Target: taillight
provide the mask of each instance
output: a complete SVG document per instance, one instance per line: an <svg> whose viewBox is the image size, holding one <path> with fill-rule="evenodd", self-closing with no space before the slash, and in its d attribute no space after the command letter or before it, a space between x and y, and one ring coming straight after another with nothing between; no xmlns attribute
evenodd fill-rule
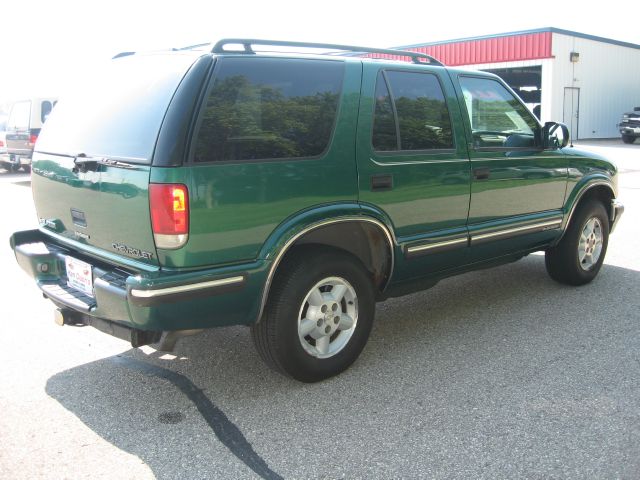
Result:
<svg viewBox="0 0 640 480"><path fill-rule="evenodd" d="M156 247L163 249L174 249L182 247L187 242L189 227L189 207L188 190L186 186L181 184L149 184L151 221Z"/></svg>
<svg viewBox="0 0 640 480"><path fill-rule="evenodd" d="M38 137L38 135L32 134L31 134L29 138L29 145L32 149L34 147Z"/></svg>
<svg viewBox="0 0 640 480"><path fill-rule="evenodd" d="M4 143L1 139L0 142L0 147L4 147Z"/></svg>

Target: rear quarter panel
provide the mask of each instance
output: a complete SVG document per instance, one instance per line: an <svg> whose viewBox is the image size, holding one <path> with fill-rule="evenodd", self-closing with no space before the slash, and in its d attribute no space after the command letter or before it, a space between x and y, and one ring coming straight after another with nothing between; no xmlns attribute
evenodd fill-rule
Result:
<svg viewBox="0 0 640 480"><path fill-rule="evenodd" d="M361 78L361 62L347 62L336 124L328 150L318 158L189 164L178 168L152 168L150 181L183 183L189 186L190 204L190 231L188 244L180 250L158 250L160 263L167 267L192 267L243 262L258 258L262 246L277 227L288 218L306 210L323 205L357 201L357 175L354 143Z"/></svg>

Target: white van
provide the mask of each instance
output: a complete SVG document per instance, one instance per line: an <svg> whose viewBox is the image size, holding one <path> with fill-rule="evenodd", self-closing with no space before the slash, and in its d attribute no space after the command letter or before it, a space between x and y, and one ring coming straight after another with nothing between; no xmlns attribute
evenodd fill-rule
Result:
<svg viewBox="0 0 640 480"><path fill-rule="evenodd" d="M11 107L7 121L6 134L6 152L0 153L0 166L10 171L15 171L21 168L28 173L31 168L31 158L34 146L43 125L56 103L57 98L33 98L15 102Z"/></svg>

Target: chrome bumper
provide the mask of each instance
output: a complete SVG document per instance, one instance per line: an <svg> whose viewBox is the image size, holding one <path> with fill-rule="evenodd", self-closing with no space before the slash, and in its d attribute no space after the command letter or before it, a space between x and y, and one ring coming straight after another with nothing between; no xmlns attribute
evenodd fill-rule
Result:
<svg viewBox="0 0 640 480"><path fill-rule="evenodd" d="M624 206L618 199L613 199L611 202L611 209L610 213L611 223L610 232L611 234L614 230L620 217L621 217L624 212Z"/></svg>

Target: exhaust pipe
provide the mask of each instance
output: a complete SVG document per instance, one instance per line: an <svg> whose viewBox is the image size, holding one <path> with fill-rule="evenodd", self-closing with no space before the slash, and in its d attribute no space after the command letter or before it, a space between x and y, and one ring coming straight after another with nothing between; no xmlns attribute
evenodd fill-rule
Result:
<svg viewBox="0 0 640 480"><path fill-rule="evenodd" d="M84 325L80 316L75 312L71 310L62 308L58 308L54 310L54 321L57 325L61 326L68 325Z"/></svg>
<svg viewBox="0 0 640 480"><path fill-rule="evenodd" d="M54 320L57 325L86 326L91 326L102 332L124 340L129 341L134 348L155 343L161 340L162 331L147 331L129 327L115 322L98 318L92 317L70 309L61 307L54 310ZM172 341L174 345L177 338Z"/></svg>
<svg viewBox="0 0 640 480"><path fill-rule="evenodd" d="M62 326L64 325L64 314L62 310L60 309L55 309L54 312L54 321L57 325Z"/></svg>

